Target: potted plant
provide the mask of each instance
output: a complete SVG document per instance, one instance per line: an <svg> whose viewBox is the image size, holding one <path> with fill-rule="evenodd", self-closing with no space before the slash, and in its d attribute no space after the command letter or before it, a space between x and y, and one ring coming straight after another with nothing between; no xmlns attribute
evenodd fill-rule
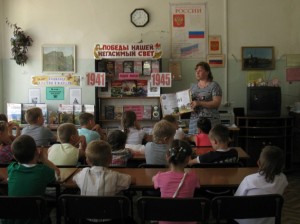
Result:
<svg viewBox="0 0 300 224"><path fill-rule="evenodd" d="M18 24L11 24L6 18L6 23L12 28L14 29L13 33L13 37L10 40L12 48L11 49L12 55L17 64L20 65L24 66L25 65L28 58L27 54L26 56L28 49L28 47L31 46L33 41L31 37L25 34L25 33L21 28L16 25Z"/></svg>

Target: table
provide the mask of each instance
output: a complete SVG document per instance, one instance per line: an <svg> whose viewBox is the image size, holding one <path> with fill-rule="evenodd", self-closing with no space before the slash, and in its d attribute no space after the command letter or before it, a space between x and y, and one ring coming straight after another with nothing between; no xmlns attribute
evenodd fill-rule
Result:
<svg viewBox="0 0 300 224"><path fill-rule="evenodd" d="M201 188L216 188L227 187L234 188L238 187L240 183L247 175L255 173L258 171L258 167L240 167L236 168L186 168L186 171L193 171L197 174L200 181ZM134 183L130 187L130 189L139 190L149 189L153 189L152 177L160 171L164 172L168 170L167 168L110 168L113 170L122 173L128 174L133 177ZM76 184L73 182L72 178L68 178L62 185L67 188L77 188ZM78 172L82 169L79 169L75 172Z"/></svg>
<svg viewBox="0 0 300 224"><path fill-rule="evenodd" d="M196 155L202 155L211 151L213 151L213 148L211 147L193 147L194 152L195 150ZM235 148L237 150L239 158L242 159L248 159L250 158L248 154L240 147L229 147L231 148ZM132 159L131 160L141 161L145 161L145 155L140 153L135 153L137 154L134 154Z"/></svg>

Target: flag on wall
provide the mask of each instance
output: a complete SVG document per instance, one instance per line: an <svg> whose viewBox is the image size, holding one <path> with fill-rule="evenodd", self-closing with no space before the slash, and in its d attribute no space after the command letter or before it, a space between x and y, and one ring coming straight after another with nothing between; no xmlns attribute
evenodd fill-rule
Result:
<svg viewBox="0 0 300 224"><path fill-rule="evenodd" d="M181 56L184 56L189 55L193 53L198 51L199 49L199 44L194 44L186 47L184 47L180 49L181 53Z"/></svg>
<svg viewBox="0 0 300 224"><path fill-rule="evenodd" d="M204 38L204 31L189 31L189 38Z"/></svg>

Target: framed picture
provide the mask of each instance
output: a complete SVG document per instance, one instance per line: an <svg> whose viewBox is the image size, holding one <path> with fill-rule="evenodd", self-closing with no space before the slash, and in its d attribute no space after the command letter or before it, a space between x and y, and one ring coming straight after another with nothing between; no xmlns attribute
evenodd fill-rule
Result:
<svg viewBox="0 0 300 224"><path fill-rule="evenodd" d="M50 45L43 45L42 48L42 72L53 73L75 73L76 71L76 50L75 45L52 45L48 44Z"/></svg>
<svg viewBox="0 0 300 224"><path fill-rule="evenodd" d="M207 62L210 66L211 67L223 67L225 66L224 62L225 64L225 55L208 55L207 58Z"/></svg>
<svg viewBox="0 0 300 224"><path fill-rule="evenodd" d="M267 46L263 47L242 47L241 52L242 50L242 70L271 70L275 68L275 66L274 47L270 46Z"/></svg>
<svg viewBox="0 0 300 224"><path fill-rule="evenodd" d="M209 36L208 41L209 50L208 48L208 54L222 54L221 40L221 36Z"/></svg>

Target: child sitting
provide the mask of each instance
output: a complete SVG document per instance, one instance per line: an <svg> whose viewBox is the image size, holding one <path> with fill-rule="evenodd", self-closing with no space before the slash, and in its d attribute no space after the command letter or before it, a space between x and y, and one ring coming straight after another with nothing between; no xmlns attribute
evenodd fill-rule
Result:
<svg viewBox="0 0 300 224"><path fill-rule="evenodd" d="M122 113L121 125L124 132L127 136L126 144L126 148L130 148L134 150L142 152L144 151L143 140L148 141L150 140L150 136L147 135L145 131L142 130L137 120L137 119L136 115L134 111L126 111Z"/></svg>
<svg viewBox="0 0 300 224"><path fill-rule="evenodd" d="M79 115L79 120L81 128L79 129L78 130L79 135L81 135L85 136L87 145L90 141L97 140L103 139L101 140L106 140L106 136L104 132L101 128L99 124L95 124L94 117L91 113L83 113Z"/></svg>
<svg viewBox="0 0 300 224"><path fill-rule="evenodd" d="M24 128L21 133L23 135L28 135L30 136L35 140L37 147L42 146L46 146L50 145L51 142L55 142L56 141L56 137L51 131L51 130L43 126L44 124L44 119L41 108L35 107L30 109L26 110L25 119L26 121L29 125Z"/></svg>
<svg viewBox="0 0 300 224"><path fill-rule="evenodd" d="M209 119L205 118L199 118L197 122L198 132L198 133L199 134L190 136L189 141L193 142L197 145L195 146L211 146L211 141L210 143L209 137L208 135L211 128L211 123Z"/></svg>
<svg viewBox="0 0 300 224"><path fill-rule="evenodd" d="M14 159L13 154L11 149L11 145L12 141L8 134L8 127L6 122L4 121L0 121L0 163L3 164L9 163Z"/></svg>
<svg viewBox="0 0 300 224"><path fill-rule="evenodd" d="M111 162L110 166L121 166L125 167L127 166L127 162L132 156L132 154L131 149L125 148L126 141L127 137L125 133L120 130L115 130L111 132L110 132L107 139L108 143L111 145L112 151L112 164Z"/></svg>
<svg viewBox="0 0 300 224"><path fill-rule="evenodd" d="M98 141L93 141L88 144L86 151L86 163L92 167L84 168L72 178L76 183L80 189L81 195L100 196L113 196L117 194L121 191L129 188L131 181L131 176L124 174L108 169L108 167L111 163L112 159L111 148L107 142L102 140ZM96 222L101 220L90 220Z"/></svg>
<svg viewBox="0 0 300 224"><path fill-rule="evenodd" d="M212 151L197 157L189 162L189 166L195 163L238 163L239 158L238 156L238 152L233 147L232 149L228 148L229 140L230 142L229 132L228 128L223 125L219 124L218 124L211 129L209 133L209 138L214 151Z"/></svg>
<svg viewBox="0 0 300 224"><path fill-rule="evenodd" d="M171 115L167 115L163 117L163 121L164 120L168 121L173 124L175 129L176 129L176 132L174 138L175 139L183 140L185 137L185 135L182 129L183 128L179 128L178 123L178 122L175 116Z"/></svg>
<svg viewBox="0 0 300 224"><path fill-rule="evenodd" d="M166 164L167 166L166 154L173 140L175 132L176 131L173 125L169 122L165 120L161 120L154 125L153 132L153 142L148 142L145 147L145 155L146 163L149 164Z"/></svg>
<svg viewBox="0 0 300 224"><path fill-rule="evenodd" d="M20 136L21 133L19 124L16 123L12 121L8 122L8 119L6 115L4 114L0 114L0 121L5 121L7 124L8 128L7 132L8 131L9 138L10 138L12 142L16 137ZM13 131L15 128L15 133L13 133Z"/></svg>
<svg viewBox="0 0 300 224"><path fill-rule="evenodd" d="M158 172L153 178L154 186L155 190L159 188L161 193L161 197L186 198L193 197L195 189L200 187L199 181L198 177L195 172L191 170L190 172L185 172L184 168L186 167L190 159L192 153L192 149L190 145L186 142L181 140L174 140L170 148L167 152L167 158L169 163L170 171L164 172Z"/></svg>
<svg viewBox="0 0 300 224"><path fill-rule="evenodd" d="M236 192L235 191L235 196L260 195L269 194L280 194L282 195L284 191L288 184L286 176L282 172L285 160L283 150L275 146L267 146L262 149L258 162L257 162L259 170L258 173L253 174L246 176L239 186ZM268 224L275 223L275 218L261 218L259 219L251 219L235 220L242 224Z"/></svg>
<svg viewBox="0 0 300 224"><path fill-rule="evenodd" d="M61 124L58 128L57 133L59 140L61 144L55 144L51 146L48 150L48 156L49 160L53 162L56 165L76 165L79 161L79 160L84 158L85 154L85 149L86 145L85 138L84 136L79 136L76 128L74 124L68 123L64 123L66 124Z"/></svg>
<svg viewBox="0 0 300 224"><path fill-rule="evenodd" d="M44 195L46 187L48 184L56 180L55 177L55 171L59 177L59 169L52 163L47 159L47 151L42 149L43 150L38 150L36 146L35 142L33 138L27 135L22 135L15 139L15 140L12 144L12 148L14 156L17 161L10 164L7 169L8 171L8 196L40 196ZM42 162L44 164L39 164L38 161Z"/></svg>

